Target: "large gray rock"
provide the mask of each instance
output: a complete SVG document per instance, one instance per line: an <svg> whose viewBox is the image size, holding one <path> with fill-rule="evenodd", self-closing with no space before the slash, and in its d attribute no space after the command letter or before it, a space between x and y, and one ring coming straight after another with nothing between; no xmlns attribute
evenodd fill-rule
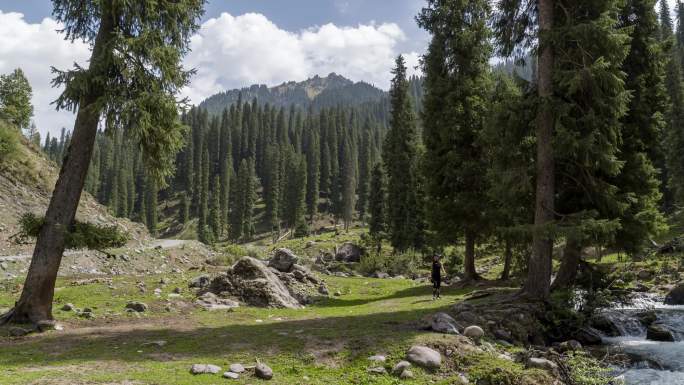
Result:
<svg viewBox="0 0 684 385"><path fill-rule="evenodd" d="M438 369L441 365L441 354L437 351L425 346L412 346L407 353L406 360L418 366L429 369Z"/></svg>
<svg viewBox="0 0 684 385"><path fill-rule="evenodd" d="M299 258L290 250L286 248L280 248L275 251L273 257L269 261L269 267L272 267L282 272L291 272L294 264L298 262Z"/></svg>
<svg viewBox="0 0 684 385"><path fill-rule="evenodd" d="M210 290L214 293L229 294L252 306L280 308L298 308L302 306L299 300L294 297L286 285L279 276L261 261L251 257L243 257L224 275L218 277L211 282Z"/></svg>
<svg viewBox="0 0 684 385"><path fill-rule="evenodd" d="M361 257L364 253L364 249L354 243L346 242L341 246L337 249L335 257L336 261L347 262L360 262Z"/></svg>
<svg viewBox="0 0 684 385"><path fill-rule="evenodd" d="M664 303L668 305L684 305L684 284L680 284L669 292L666 297Z"/></svg>

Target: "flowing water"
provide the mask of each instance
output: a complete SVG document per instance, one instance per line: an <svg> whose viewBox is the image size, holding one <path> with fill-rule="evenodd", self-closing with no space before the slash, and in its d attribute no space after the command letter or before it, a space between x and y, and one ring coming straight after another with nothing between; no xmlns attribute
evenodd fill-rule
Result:
<svg viewBox="0 0 684 385"><path fill-rule="evenodd" d="M606 315L613 321L623 335L619 337L605 337L604 342L611 351L619 351L631 356L634 364L622 374L626 385L684 385L684 306L670 306L662 304L662 298L647 295L643 295L635 300L631 307L618 307L607 311ZM646 329L637 318L637 313L642 313L647 310L654 310L657 316L657 323L669 329L675 337L676 342L667 342L651 341L646 339Z"/></svg>

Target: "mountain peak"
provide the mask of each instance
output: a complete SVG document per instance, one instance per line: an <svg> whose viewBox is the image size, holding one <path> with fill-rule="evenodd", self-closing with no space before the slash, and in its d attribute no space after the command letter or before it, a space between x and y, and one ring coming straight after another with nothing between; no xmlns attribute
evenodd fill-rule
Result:
<svg viewBox="0 0 684 385"><path fill-rule="evenodd" d="M205 108L211 113L219 113L225 108L237 102L240 94L242 94L242 100L248 101L256 98L262 104L269 104L280 107L286 107L292 105L302 108L307 108L313 104L313 108L330 107L336 105L343 101L353 105L371 101L376 101L385 96L385 92L364 82L354 82L339 74L332 72L324 77L317 74L303 81L288 81L270 88L264 85L254 85L240 89L231 90L219 93L208 98L199 105Z"/></svg>

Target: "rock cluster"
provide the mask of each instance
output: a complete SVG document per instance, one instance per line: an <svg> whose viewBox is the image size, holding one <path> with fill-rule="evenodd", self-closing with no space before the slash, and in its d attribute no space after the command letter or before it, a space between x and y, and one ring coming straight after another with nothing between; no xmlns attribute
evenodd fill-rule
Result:
<svg viewBox="0 0 684 385"><path fill-rule="evenodd" d="M275 256L267 264L260 260L250 257L243 257L225 273L213 279L208 288L210 292L222 297L233 297L251 306L281 308L298 308L310 303L327 291L325 284L316 277L305 267L294 263L298 259L288 250L282 249L277 251Z"/></svg>

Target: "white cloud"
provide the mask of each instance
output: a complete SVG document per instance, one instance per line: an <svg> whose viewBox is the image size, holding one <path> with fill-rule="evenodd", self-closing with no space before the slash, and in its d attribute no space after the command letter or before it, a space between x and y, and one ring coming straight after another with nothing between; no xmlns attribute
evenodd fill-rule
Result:
<svg viewBox="0 0 684 385"><path fill-rule="evenodd" d="M314 75L326 75L332 71L356 81L364 80L383 88L388 88L394 58L398 53L398 44L406 39L402 30L394 23L360 25L353 27L339 27L331 23L306 29L295 33L281 29L261 14L247 14L236 17L224 12L218 17L206 21L192 41L192 51L185 60L187 65L196 68L198 72L192 83L184 92L195 104L218 91L255 84L275 85L285 81L305 79ZM412 72L417 63L418 53L413 52L406 55Z"/></svg>
<svg viewBox="0 0 684 385"><path fill-rule="evenodd" d="M58 133L62 127L72 128L74 117L72 113L65 111L56 111L54 106L49 103L55 100L61 91L51 87L51 80L53 76L50 70L51 66L61 69L69 69L75 61L84 65L89 55L89 50L87 45L81 42L72 43L63 39L63 35L56 31L61 28L57 22L47 17L37 24L26 23L21 13L4 13L0 10L0 73L7 73L19 67L24 71L33 89L34 120L44 136L48 130L53 134Z"/></svg>
<svg viewBox="0 0 684 385"><path fill-rule="evenodd" d="M365 81L386 89L391 78L390 72L400 43L407 38L400 27L393 23L360 25L352 27L327 24L293 32L281 29L262 14L250 13L239 16L223 13L219 17L206 20L191 41L192 52L185 58L185 66L198 70L190 85L183 90L183 96L188 96L194 104L219 91L257 84L275 85L290 80L300 81L315 75L324 75L335 72L356 81ZM57 112L51 103L61 91L51 87L51 66L62 69L69 69L75 61L84 66L89 55L89 47L85 43L65 41L59 31L61 25L48 17L35 24L27 23L22 14L0 12L0 73L7 73L20 66L24 70L33 88L34 119L42 134L48 131L55 135L62 127L73 128L74 114L64 111ZM409 73L415 72L419 54L413 52L406 54Z"/></svg>

